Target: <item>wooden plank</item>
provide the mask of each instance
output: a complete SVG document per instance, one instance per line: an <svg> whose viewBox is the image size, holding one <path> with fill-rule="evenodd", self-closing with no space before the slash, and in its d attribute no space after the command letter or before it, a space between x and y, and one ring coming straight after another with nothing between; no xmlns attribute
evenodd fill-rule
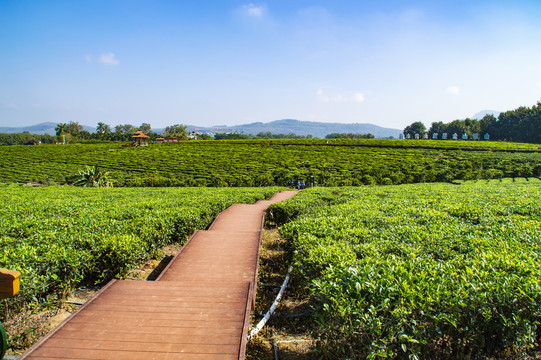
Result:
<svg viewBox="0 0 541 360"><path fill-rule="evenodd" d="M249 272L243 271L245 272L222 274L214 274L210 275L204 274L200 274L190 275L190 279L194 280L198 280L202 282L206 280L221 281L221 280L225 281L229 281L233 279L240 279L246 281L244 282L249 282L253 280L254 276L253 272ZM164 276L161 281L175 281L184 278L182 275L172 274L173 275Z"/></svg>
<svg viewBox="0 0 541 360"><path fill-rule="evenodd" d="M224 297L219 299L214 299L207 297L198 296L182 295L171 296L165 297L161 297L157 295L151 296L146 295L128 294L111 294L103 299L109 301L134 300L154 300L158 301L162 299L166 299L167 301L182 302L201 302L212 303L215 301L222 303L238 302L243 300L244 296L241 294L233 296L233 295Z"/></svg>
<svg viewBox="0 0 541 360"><path fill-rule="evenodd" d="M112 340L113 341L122 341L120 340L135 342L160 343L183 344L202 344L219 345L232 344L238 342L238 334L228 335L218 335L213 333L202 335L194 335L190 333L180 334L170 334L166 332L136 332L126 331L122 332L114 331L108 331L82 328L77 330L63 329L56 334L56 338L71 339L81 339L88 340L88 339L104 341Z"/></svg>
<svg viewBox="0 0 541 360"><path fill-rule="evenodd" d="M162 288L154 288L149 284L142 287L134 288L131 286L115 287L102 296L131 295L151 298L154 297L161 297L166 298L175 296L206 297L218 297L225 296L234 297L241 297L246 296L246 291L237 287L218 288L201 286L197 287L189 287L185 286L179 287L173 287L169 289L161 287Z"/></svg>
<svg viewBox="0 0 541 360"><path fill-rule="evenodd" d="M118 319L118 318L111 319L103 318L86 317L82 314L77 315L79 316L73 318L70 322L77 323L84 323L89 325L87 326L103 326L109 324L119 327L122 326L147 326L160 327L158 326L169 327L196 328L207 328L210 330L220 328L235 328L240 325L242 325L242 319L235 321L210 322L207 320L188 320L184 321L155 319L127 318Z"/></svg>
<svg viewBox="0 0 541 360"><path fill-rule="evenodd" d="M177 293L193 292L204 293L218 293L227 291L234 288L236 293L248 293L243 289L246 282L242 281L232 281L227 284L220 284L217 282L207 284L207 282L201 283L186 279L173 283L162 282L158 283L154 282L126 281L119 281L118 285L112 288L105 294L126 293L138 293L138 294L151 296L156 293L163 294L178 292Z"/></svg>
<svg viewBox="0 0 541 360"><path fill-rule="evenodd" d="M190 238L188 239L184 245L177 254L167 265L162 271L160 275L156 278L156 282L160 282L159 281L164 274L168 272L169 268L175 263L176 263L177 258L181 255L183 250L187 247L194 237L196 237L200 230L194 232Z"/></svg>
<svg viewBox="0 0 541 360"><path fill-rule="evenodd" d="M86 339L70 339L54 337L40 348L44 350L49 350L52 354L55 350L59 353L67 349L88 350L123 351L136 353L150 350L155 353L176 353L209 354L229 354L233 355L238 354L237 340L230 344L219 344L215 345L199 344L186 344L146 342L125 341ZM39 350L36 355L40 354Z"/></svg>
<svg viewBox="0 0 541 360"><path fill-rule="evenodd" d="M61 349L44 348L27 359L42 359L50 358L66 360L66 359L75 360L93 360L97 359L102 360L237 360L237 356L229 354L195 354L169 353L161 353L149 351L133 352L127 352L111 350L72 349L65 348Z"/></svg>
<svg viewBox="0 0 541 360"><path fill-rule="evenodd" d="M204 309L214 309L218 311L229 311L233 308L236 308L237 302L213 302L214 299L208 299L211 301L203 302L199 299L195 301L176 301L156 299L155 300L143 299L136 299L129 297L122 299L115 299L114 304L110 300L97 299L94 303L100 306L110 306L114 307L117 306L121 308L139 306L147 308L149 307L162 308L160 307L169 308L173 308L179 311L186 309L193 309L196 311L200 311Z"/></svg>
<svg viewBox="0 0 541 360"><path fill-rule="evenodd" d="M97 319L104 319L109 321L124 320L128 321L135 318L142 321L153 320L162 320L182 322L189 321L223 322L221 323L242 321L244 313L235 315L227 314L185 313L161 312L154 312L150 311L146 312L137 312L126 309L123 311L95 310L86 310L80 313L79 317L82 319L84 318ZM244 304L237 307L242 310L244 309Z"/></svg>
<svg viewBox="0 0 541 360"><path fill-rule="evenodd" d="M82 359L125 360L174 359L195 360L220 359L227 360L244 358L251 309L255 295L255 283L257 279L258 257L261 241L261 228L265 209L272 201L261 201L254 205L234 205L219 215L209 230L196 232L161 274L156 282L113 281L44 339L22 356L20 360L34 359L39 360Z"/></svg>
<svg viewBox="0 0 541 360"><path fill-rule="evenodd" d="M241 330L240 328L222 327L206 327L192 328L186 327L158 325L154 326L148 325L136 327L128 324L108 323L102 324L97 328L101 331L134 334L165 334L181 336L188 336L192 335L197 336L222 336L226 337L233 336L240 336ZM83 322L80 323L71 321L64 325L63 328L70 331L82 331L88 329L87 323Z"/></svg>
<svg viewBox="0 0 541 360"><path fill-rule="evenodd" d="M112 280L96 293L92 296L93 297L67 318L60 324L51 331L45 336L32 346L23 354L19 360L23 360L32 355L33 352L38 349L52 337L61 329L68 323L72 320L90 304L104 292L109 288L115 284L118 280Z"/></svg>
<svg viewBox="0 0 541 360"><path fill-rule="evenodd" d="M176 314L216 314L216 315L225 313L233 315L243 315L244 309L239 310L240 306L236 303L221 303L228 306L215 307L215 303L208 303L203 307L197 302L186 303L188 302L174 304L177 306L160 306L160 303L155 303L151 305L147 304L134 303L130 304L112 304L108 302L95 302L86 309L90 311L110 311L123 312L127 311L139 313L153 313Z"/></svg>

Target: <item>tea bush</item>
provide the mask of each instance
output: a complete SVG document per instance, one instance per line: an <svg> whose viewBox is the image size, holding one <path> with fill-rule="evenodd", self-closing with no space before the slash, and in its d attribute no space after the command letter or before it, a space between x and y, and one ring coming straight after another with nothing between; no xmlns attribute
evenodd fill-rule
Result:
<svg viewBox="0 0 541 360"><path fill-rule="evenodd" d="M279 222L293 220L281 228L281 234L292 243L298 271L313 294L314 319L319 325L318 337L323 354L333 358L460 358L482 356L519 356L541 340L541 183L538 179L518 180L505 179L488 181L466 182L459 185L436 183L378 187L311 189L284 203L271 206L272 215L278 214Z"/></svg>
<svg viewBox="0 0 541 360"><path fill-rule="evenodd" d="M11 182L62 183L85 166L97 166L110 172L108 176L114 186L197 186L230 187L290 185L292 179L309 181L312 175L317 185L328 186L353 186L383 184L395 184L509 177L539 177L541 173L541 151L537 145L499 142L431 141L364 139L316 140L299 139L295 140L193 141L181 143L154 144L147 147L124 147L118 143L66 145L18 146L0 146L0 182Z"/></svg>
<svg viewBox="0 0 541 360"><path fill-rule="evenodd" d="M251 203L271 196L280 188L224 188L220 189L198 188L96 188L52 187L34 187L14 185L0 185L0 267L21 271L21 290L19 295L0 305L0 314L5 314L2 308L7 306L11 308L28 304L36 306L63 295L79 283L103 283L116 276L123 276L134 266L145 260L166 244L182 242L196 230L207 228L219 212L236 202Z"/></svg>

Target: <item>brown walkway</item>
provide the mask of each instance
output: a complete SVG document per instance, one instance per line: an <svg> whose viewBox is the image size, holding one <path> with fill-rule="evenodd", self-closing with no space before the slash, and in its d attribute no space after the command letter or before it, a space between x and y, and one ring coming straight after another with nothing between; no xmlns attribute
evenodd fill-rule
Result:
<svg viewBox="0 0 541 360"><path fill-rule="evenodd" d="M277 194L267 201L260 201L253 205L235 204L220 214L208 230L196 232L155 282L113 280L75 313L25 353L21 359L57 360L64 359L137 360L168 359L243 359L249 323L249 316L255 297L262 224L266 208L271 204L293 197L297 192L289 191Z"/></svg>

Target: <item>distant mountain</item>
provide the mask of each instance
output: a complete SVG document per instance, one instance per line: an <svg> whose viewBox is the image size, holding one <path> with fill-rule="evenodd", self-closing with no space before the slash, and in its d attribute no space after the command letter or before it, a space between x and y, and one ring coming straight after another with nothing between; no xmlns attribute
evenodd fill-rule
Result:
<svg viewBox="0 0 541 360"><path fill-rule="evenodd" d="M32 134L46 134L55 135L56 133L54 129L57 124L50 122L46 122L35 125L23 127L0 127L0 133L21 133L26 131Z"/></svg>
<svg viewBox="0 0 541 360"><path fill-rule="evenodd" d="M397 138L402 131L401 129L386 128L371 124L363 123L346 124L342 123L326 123L296 120L292 119L284 119L265 123L259 122L241 125L229 126L200 127L189 125L187 129L189 132L194 131L211 133L222 132L236 132L255 135L261 132L270 132L274 134L288 134L293 133L297 135L311 135L317 138L323 138L327 135L333 133L372 133L376 138L393 137Z"/></svg>
<svg viewBox="0 0 541 360"><path fill-rule="evenodd" d="M401 129L384 128L376 125L364 123L347 124L341 123L325 123L286 119L282 120L278 120L267 123L258 122L243 125L203 127L192 125L187 125L187 132L196 131L202 133L206 133L213 134L217 132L236 132L255 135L261 132L270 132L274 134L287 134L294 133L297 135L311 135L317 138L323 138L327 135L333 133L360 133L364 134L369 133L373 134L376 138L393 137L397 138L402 131ZM43 134L56 135L55 129L57 123L48 122L35 125L23 127L0 127L0 133L21 133L27 131L32 134ZM95 132L95 127L83 126L83 129L90 132ZM152 131L163 134L164 128L153 128Z"/></svg>
<svg viewBox="0 0 541 360"><path fill-rule="evenodd" d="M31 134L41 134L56 135L55 127L57 126L57 123L49 122L46 122L31 126L21 127L0 127L0 133L19 133L28 132ZM83 126L83 130L89 131L91 133L96 131L96 127Z"/></svg>
<svg viewBox="0 0 541 360"><path fill-rule="evenodd" d="M491 110L483 110L473 115L472 119L478 119L478 120L482 119L485 115L489 115L491 114L495 116L496 118L498 117L500 113L499 111Z"/></svg>

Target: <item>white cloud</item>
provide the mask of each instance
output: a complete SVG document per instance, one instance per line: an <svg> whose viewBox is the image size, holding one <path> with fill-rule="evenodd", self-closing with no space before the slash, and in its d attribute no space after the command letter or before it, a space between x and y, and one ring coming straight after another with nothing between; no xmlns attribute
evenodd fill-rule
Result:
<svg viewBox="0 0 541 360"><path fill-rule="evenodd" d="M244 5L240 8L241 12L241 13L247 16L255 18L260 18L264 16L266 12L266 5L262 5L258 6L252 3L248 3L250 4Z"/></svg>
<svg viewBox="0 0 541 360"><path fill-rule="evenodd" d="M115 58L115 54L113 53L109 53L105 54L101 54L98 60L98 62L102 63L103 64L111 65L115 66L119 64L120 62L119 60Z"/></svg>
<svg viewBox="0 0 541 360"><path fill-rule="evenodd" d="M120 61L116 58L114 53L110 52L112 53L104 53L99 56L100 57L95 57L94 55L90 54L85 55L84 58L87 63L92 63L97 62L102 64L115 66L119 65Z"/></svg>
<svg viewBox="0 0 541 360"><path fill-rule="evenodd" d="M333 103L334 102L339 102L337 103L347 102L349 100L348 98L343 96L340 94L337 95L332 98Z"/></svg>
<svg viewBox="0 0 541 360"><path fill-rule="evenodd" d="M364 94L360 93L356 93L354 96L354 100L358 102L364 102L365 100Z"/></svg>
<svg viewBox="0 0 541 360"><path fill-rule="evenodd" d="M317 96L320 101L328 103L331 102L337 103L352 102L358 102L360 103L365 101L365 99L364 94L360 93L356 93L351 96L343 96L342 94L338 94L334 96L330 97L324 93L323 89L319 88L317 92Z"/></svg>
<svg viewBox="0 0 541 360"><path fill-rule="evenodd" d="M317 94L318 99L323 102L328 102L330 101L329 97L324 94L323 89L318 89Z"/></svg>
<svg viewBox="0 0 541 360"><path fill-rule="evenodd" d="M18 109L18 106L16 104L12 103L1 103L3 107L11 109Z"/></svg>
<svg viewBox="0 0 541 360"><path fill-rule="evenodd" d="M447 88L447 92L450 94L454 95L458 95L460 92L460 88L457 86L450 86Z"/></svg>

